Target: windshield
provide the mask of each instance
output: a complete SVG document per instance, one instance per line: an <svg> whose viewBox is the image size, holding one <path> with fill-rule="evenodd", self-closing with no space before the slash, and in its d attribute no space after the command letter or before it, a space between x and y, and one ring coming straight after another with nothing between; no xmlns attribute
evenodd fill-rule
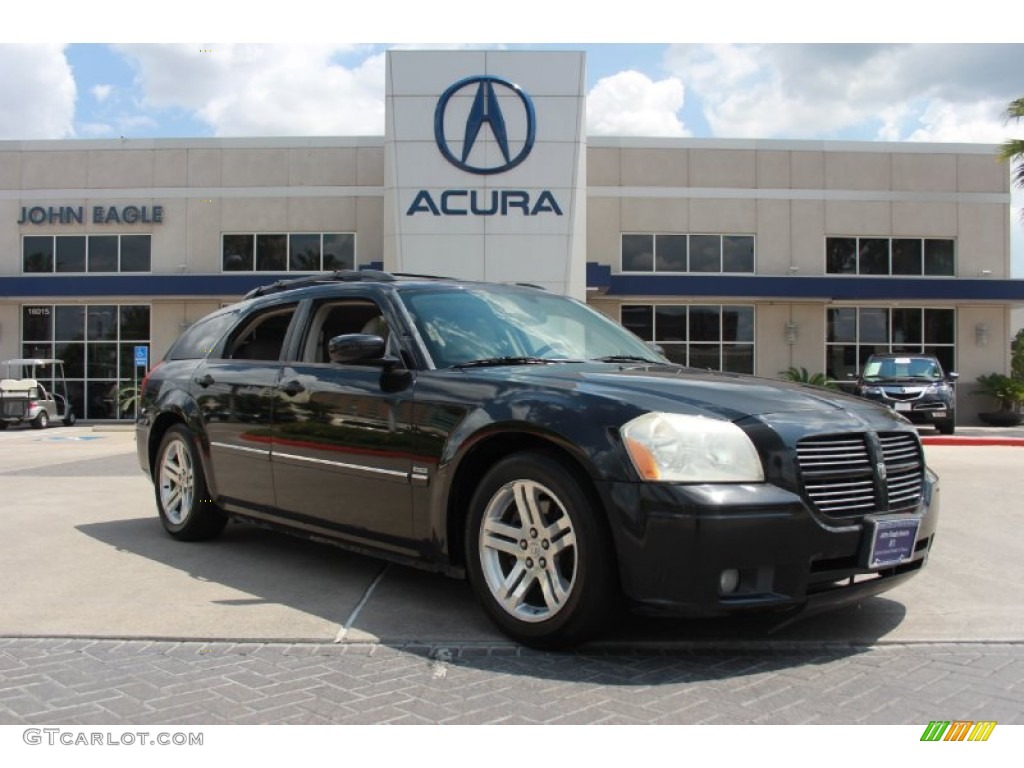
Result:
<svg viewBox="0 0 1024 768"><path fill-rule="evenodd" d="M942 379L942 372L935 361L927 358L908 358L891 358L876 360L869 360L865 366L863 377L866 381L874 381L886 379L904 379L930 381L936 381Z"/></svg>
<svg viewBox="0 0 1024 768"><path fill-rule="evenodd" d="M483 362L506 363L577 361L611 358L649 362L665 362L664 358L618 324L582 303L563 296L534 289L495 285L407 288L401 295L436 366L442 368Z"/></svg>

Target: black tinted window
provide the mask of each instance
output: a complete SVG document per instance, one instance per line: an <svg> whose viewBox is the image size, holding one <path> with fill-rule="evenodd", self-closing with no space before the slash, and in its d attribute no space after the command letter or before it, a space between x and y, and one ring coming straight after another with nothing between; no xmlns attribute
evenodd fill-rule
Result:
<svg viewBox="0 0 1024 768"><path fill-rule="evenodd" d="M206 357L217 344L236 319L235 313L227 312L202 319L196 323L182 334L173 345L167 355L167 359L173 360L182 359L198 359Z"/></svg>
<svg viewBox="0 0 1024 768"><path fill-rule="evenodd" d="M276 360L280 358L295 307L290 306L285 308L279 307L265 311L252 318L228 341L225 358L267 361Z"/></svg>

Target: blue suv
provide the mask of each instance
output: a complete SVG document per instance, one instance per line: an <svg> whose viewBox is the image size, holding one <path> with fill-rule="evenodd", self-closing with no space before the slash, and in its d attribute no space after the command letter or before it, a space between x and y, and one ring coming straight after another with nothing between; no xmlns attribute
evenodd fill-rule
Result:
<svg viewBox="0 0 1024 768"><path fill-rule="evenodd" d="M855 394L888 406L916 424L931 424L942 434L954 434L956 419L955 415L956 397L955 383L958 373L944 373L941 365L935 356L920 354L893 353L872 355L866 363L856 386Z"/></svg>

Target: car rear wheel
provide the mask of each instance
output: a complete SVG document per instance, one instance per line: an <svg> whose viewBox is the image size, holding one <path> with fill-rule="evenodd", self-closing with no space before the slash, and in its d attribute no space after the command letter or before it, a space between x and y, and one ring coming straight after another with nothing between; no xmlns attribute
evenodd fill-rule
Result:
<svg viewBox="0 0 1024 768"><path fill-rule="evenodd" d="M49 425L49 418L47 412L42 409L33 421L32 419L31 426L36 429L46 429Z"/></svg>
<svg viewBox="0 0 1024 768"><path fill-rule="evenodd" d="M68 411L66 415L63 419L63 424L69 427L74 425L76 421L76 417L74 411Z"/></svg>
<svg viewBox="0 0 1024 768"><path fill-rule="evenodd" d="M614 558L607 526L572 470L556 459L540 453L526 452L512 455L494 466L485 476L473 496L466 534L466 559L471 584L491 619L507 634L521 643L541 647L557 647L581 642L597 633L609 617L616 587Z"/></svg>
<svg viewBox="0 0 1024 768"><path fill-rule="evenodd" d="M183 425L174 425L164 435L157 453L155 469L155 495L160 518L165 530L179 540L195 541L213 538L220 534L227 522L227 516L211 499L192 435Z"/></svg>

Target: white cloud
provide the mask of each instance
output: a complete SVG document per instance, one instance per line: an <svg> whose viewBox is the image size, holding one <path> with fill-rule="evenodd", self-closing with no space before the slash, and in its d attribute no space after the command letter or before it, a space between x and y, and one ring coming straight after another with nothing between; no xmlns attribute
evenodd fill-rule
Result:
<svg viewBox="0 0 1024 768"><path fill-rule="evenodd" d="M345 67L334 58L354 49L328 45L241 45L213 44L206 53L194 45L134 45L118 46L137 66L144 107L183 109L210 125L216 136L297 135L380 135L384 133L384 54L371 55L356 66Z"/></svg>
<svg viewBox="0 0 1024 768"><path fill-rule="evenodd" d="M0 72L6 73L0 80L0 139L56 139L72 137L76 88L72 73L61 45L34 45L0 44Z"/></svg>
<svg viewBox="0 0 1024 768"><path fill-rule="evenodd" d="M964 141L992 142L1000 140L1001 112L1010 100L1019 96L1018 74L1024 66L1023 45L871 45L753 45L677 46L670 48L665 60L666 68L682 81L702 107L704 118L715 136L782 138L841 138L854 136L890 140Z"/></svg>
<svg viewBox="0 0 1024 768"><path fill-rule="evenodd" d="M623 71L598 81L587 96L587 132L594 135L685 136L690 135L677 115L684 102L684 87L676 77L655 82L642 73L634 71Z"/></svg>
<svg viewBox="0 0 1024 768"><path fill-rule="evenodd" d="M939 142L957 142L1000 143L1008 137L1007 129L999 117L1006 106L1006 102L982 101L972 104L959 104L937 99L931 101L917 118L920 127L913 131L907 138L912 141Z"/></svg>
<svg viewBox="0 0 1024 768"><path fill-rule="evenodd" d="M90 89L91 94L96 101L101 103L107 100L111 94L113 87L108 84L97 84Z"/></svg>

